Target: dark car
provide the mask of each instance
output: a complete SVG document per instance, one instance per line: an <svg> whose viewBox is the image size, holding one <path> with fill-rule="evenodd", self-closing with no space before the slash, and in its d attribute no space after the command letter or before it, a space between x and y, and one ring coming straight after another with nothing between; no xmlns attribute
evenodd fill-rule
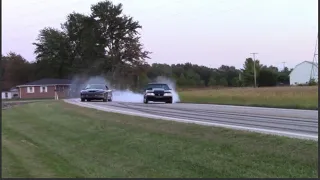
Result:
<svg viewBox="0 0 320 180"><path fill-rule="evenodd" d="M172 91L167 84L161 83L149 83L145 89L144 92L144 103L148 103L150 101L155 102L159 102L172 103Z"/></svg>
<svg viewBox="0 0 320 180"><path fill-rule="evenodd" d="M109 89L107 85L103 84L88 84L80 93L81 101L85 101L85 100L89 101L94 100L103 100L104 102L108 101L112 101L112 90Z"/></svg>

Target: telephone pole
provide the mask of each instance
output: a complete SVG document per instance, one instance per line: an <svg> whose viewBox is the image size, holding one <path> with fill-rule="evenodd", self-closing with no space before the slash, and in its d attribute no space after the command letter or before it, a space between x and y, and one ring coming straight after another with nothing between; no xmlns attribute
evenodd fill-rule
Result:
<svg viewBox="0 0 320 180"><path fill-rule="evenodd" d="M255 59L255 55L259 53L251 53L253 56L253 64L254 68L253 66L254 74L254 86L256 89L256 69L255 62L256 64L255 60L256 61Z"/></svg>

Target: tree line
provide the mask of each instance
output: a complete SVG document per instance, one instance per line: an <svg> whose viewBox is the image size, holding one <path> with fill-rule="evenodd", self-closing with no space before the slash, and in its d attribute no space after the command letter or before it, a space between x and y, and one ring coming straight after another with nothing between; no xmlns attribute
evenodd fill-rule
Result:
<svg viewBox="0 0 320 180"><path fill-rule="evenodd" d="M159 64L161 63L148 64L147 60L152 52L148 51L140 41L141 37L140 33L142 26L130 16L123 13L123 4L115 4L107 0L91 5L91 13L87 15L75 12L70 13L62 24L60 29L50 27L46 27L40 30L38 37L34 43L36 57L34 61L29 62L17 53L11 52L1 57L2 64L1 75L1 79L4 89L8 89L16 85L43 78L73 78L76 76L84 78L91 76L105 76L111 83L115 84L120 88L140 88L157 77L162 76L175 80L178 87L203 87L226 86L232 87L249 86L254 86L253 61L251 57L244 60L244 64L242 69L238 69L233 66L229 66L223 65L218 68L212 68L189 63L181 64ZM261 64L259 60L255 61L257 81L258 86L275 86L281 84L289 84L289 75L290 71L286 66L281 72L278 68Z"/></svg>

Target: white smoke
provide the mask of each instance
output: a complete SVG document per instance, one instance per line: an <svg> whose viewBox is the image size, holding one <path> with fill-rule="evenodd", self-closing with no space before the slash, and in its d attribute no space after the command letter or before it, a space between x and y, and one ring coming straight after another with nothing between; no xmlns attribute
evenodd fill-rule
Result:
<svg viewBox="0 0 320 180"><path fill-rule="evenodd" d="M180 101L179 94L177 93L176 88L176 83L172 80L168 78L162 76L158 76L155 80L156 83L163 83L168 84L168 86L172 89L173 99L173 103L181 102Z"/></svg>
<svg viewBox="0 0 320 180"><path fill-rule="evenodd" d="M106 84L111 90L112 88L113 96L113 101L118 102L123 102L142 103L143 101L143 94L139 93L134 93L133 91L129 90L118 90L113 88L108 80L100 76L96 76L88 79L87 78L79 77L75 77L73 81L72 86L74 89L72 96L77 96L80 94L80 90L84 88L85 85L90 84ZM173 97L173 103L180 102L180 99L178 94L175 89L175 82L165 77L160 76L155 79L156 84L157 83L166 83L172 89Z"/></svg>
<svg viewBox="0 0 320 180"><path fill-rule="evenodd" d="M139 103L143 103L143 94L135 93L129 90L113 90L113 101L120 102L126 102Z"/></svg>

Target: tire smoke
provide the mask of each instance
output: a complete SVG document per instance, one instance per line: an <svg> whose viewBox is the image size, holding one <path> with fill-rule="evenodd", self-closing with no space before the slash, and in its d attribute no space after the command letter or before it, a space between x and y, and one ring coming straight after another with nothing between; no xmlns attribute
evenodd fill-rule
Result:
<svg viewBox="0 0 320 180"><path fill-rule="evenodd" d="M176 88L176 83L172 80L168 78L162 76L158 76L155 80L156 83L164 83L168 84L168 86L172 89L173 99L173 103L181 102L180 101L179 94L177 93Z"/></svg>
<svg viewBox="0 0 320 180"><path fill-rule="evenodd" d="M80 91L88 84L106 84L113 92L113 101L118 102L144 103L143 102L143 94L141 93L136 93L128 89L126 90L122 90L116 89L112 86L110 82L101 76L87 77L85 77L77 76L73 78L70 91L69 92L69 97L74 98L79 98L80 96ZM175 82L170 79L161 76L156 78L153 82L160 83L166 83L172 89L173 97L173 103L181 102L178 94L175 89L176 88L175 83Z"/></svg>

